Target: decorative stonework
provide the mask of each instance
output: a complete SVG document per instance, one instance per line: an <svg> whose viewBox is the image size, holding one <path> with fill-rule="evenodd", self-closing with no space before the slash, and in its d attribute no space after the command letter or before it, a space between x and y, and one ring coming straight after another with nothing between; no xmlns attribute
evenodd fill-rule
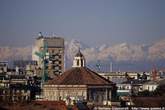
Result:
<svg viewBox="0 0 165 110"><path fill-rule="evenodd" d="M45 100L61 100L66 101L67 104L73 104L74 101L80 101L78 100L90 102L91 103L103 105L103 104L107 104L111 101L113 92L114 92L115 86L115 84L108 80L102 77L95 72L86 67L85 66L85 59L82 53L79 51L75 56L73 63L73 68L70 69L65 72L61 75L57 77L52 80L48 81L44 86L44 90L43 91Z"/></svg>

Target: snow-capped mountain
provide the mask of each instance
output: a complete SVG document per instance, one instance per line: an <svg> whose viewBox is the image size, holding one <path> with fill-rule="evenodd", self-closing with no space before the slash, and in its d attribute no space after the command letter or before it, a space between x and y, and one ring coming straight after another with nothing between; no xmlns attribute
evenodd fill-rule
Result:
<svg viewBox="0 0 165 110"><path fill-rule="evenodd" d="M100 46L96 47L90 47L87 45L77 40L73 39L65 41L65 62L67 67L71 67L73 58L77 52L79 48L80 48L86 59L88 65L94 65L99 61L103 63L108 62L107 64L111 63L112 61L114 65L116 65L117 71L120 67L120 70L146 70L152 67L152 65L156 65L161 68L165 67L165 64L161 62L165 61L165 39L163 39L154 43L150 45L139 45L124 43L118 44L111 46L104 44ZM25 47L0 47L0 60L2 61L6 60L8 61L21 59L22 60L26 60L31 59L32 50L32 46L29 46Z"/></svg>

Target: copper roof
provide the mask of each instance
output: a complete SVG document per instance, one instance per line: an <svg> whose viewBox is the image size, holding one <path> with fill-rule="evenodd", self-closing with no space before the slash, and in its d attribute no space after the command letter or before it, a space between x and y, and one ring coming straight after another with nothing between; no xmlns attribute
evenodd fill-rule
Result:
<svg viewBox="0 0 165 110"><path fill-rule="evenodd" d="M47 82L46 84L64 85L107 85L112 84L114 83L104 78L93 71L89 69L86 67L75 67L73 68L72 68L65 72L61 75L58 77L54 78L54 79Z"/></svg>

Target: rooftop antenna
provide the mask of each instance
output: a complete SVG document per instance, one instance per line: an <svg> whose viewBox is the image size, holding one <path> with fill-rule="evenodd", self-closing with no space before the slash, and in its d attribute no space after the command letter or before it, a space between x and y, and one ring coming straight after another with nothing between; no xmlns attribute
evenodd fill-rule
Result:
<svg viewBox="0 0 165 110"><path fill-rule="evenodd" d="M110 72L113 72L113 64L114 63L110 62Z"/></svg>
<svg viewBox="0 0 165 110"><path fill-rule="evenodd" d="M78 52L80 52L80 46L78 46Z"/></svg>
<svg viewBox="0 0 165 110"><path fill-rule="evenodd" d="M80 42L78 40L76 44L77 46L79 52L80 50Z"/></svg>
<svg viewBox="0 0 165 110"><path fill-rule="evenodd" d="M96 68L98 69L98 72L101 72L101 67L100 60L98 60L96 64Z"/></svg>

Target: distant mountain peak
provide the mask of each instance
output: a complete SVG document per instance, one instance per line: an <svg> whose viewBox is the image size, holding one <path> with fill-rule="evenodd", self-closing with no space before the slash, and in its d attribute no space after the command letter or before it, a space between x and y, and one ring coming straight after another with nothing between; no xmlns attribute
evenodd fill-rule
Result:
<svg viewBox="0 0 165 110"><path fill-rule="evenodd" d="M145 63L150 62L158 62L162 60L163 62L165 59L165 39L163 39L152 44L148 45L143 45L145 44L139 45L124 43L118 44L111 46L109 46L105 44L101 45L96 48L97 47L90 47L87 45L75 39L73 39L65 41L65 57L67 58L67 62L70 62L71 65L73 58L77 52L79 47L84 55L88 64L96 63L99 59L99 61L109 62L110 60L114 62L120 63L121 62L144 62L145 60ZM7 46L5 47L0 47L0 61L8 61L20 59L26 60L31 59L32 50L32 46L20 47L11 47ZM165 64L160 64L163 66L165 67Z"/></svg>

